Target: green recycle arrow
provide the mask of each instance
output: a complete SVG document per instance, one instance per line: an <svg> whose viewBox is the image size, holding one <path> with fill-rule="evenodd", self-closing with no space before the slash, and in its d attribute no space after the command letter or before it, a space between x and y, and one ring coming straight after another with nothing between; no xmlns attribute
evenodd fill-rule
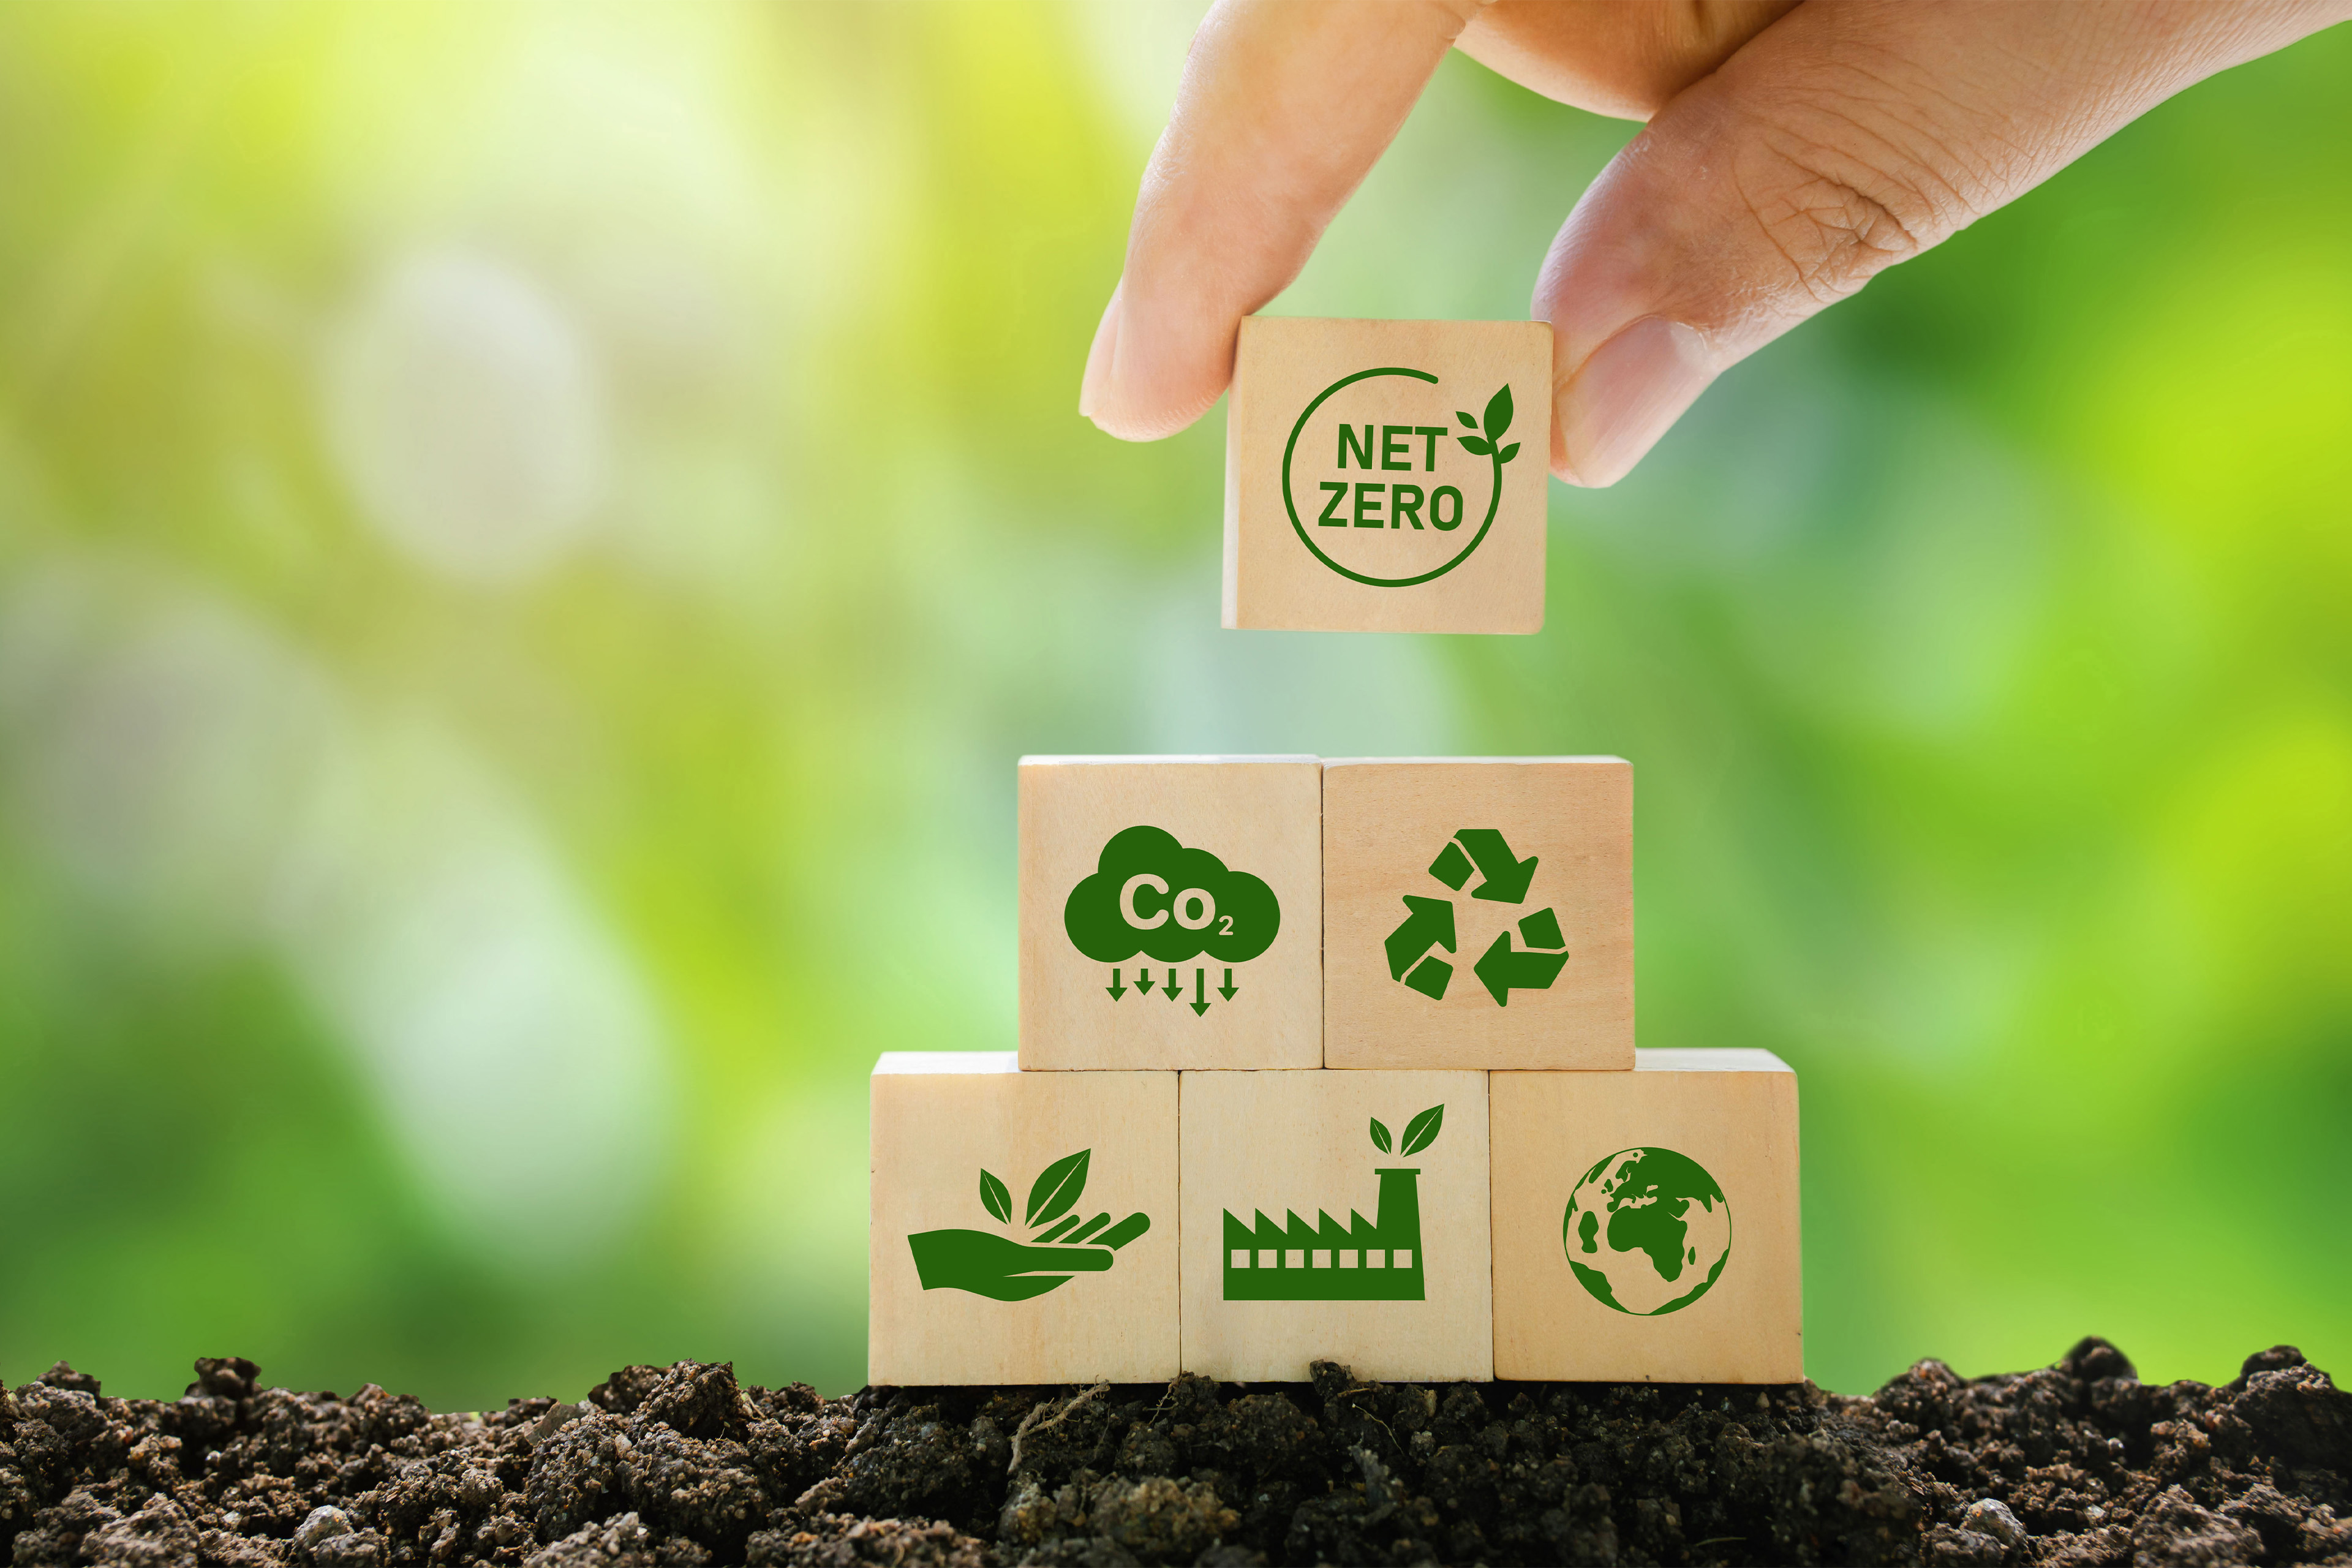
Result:
<svg viewBox="0 0 2352 1568"><path fill-rule="evenodd" d="M1547 989L1555 982L1569 955L1565 952L1549 952L1513 950L1511 933L1507 930L1498 935L1474 967L1474 972L1499 1005L1507 1005L1510 989Z"/></svg>
<svg viewBox="0 0 2352 1568"><path fill-rule="evenodd" d="M1509 991L1547 989L1555 983L1569 956L1555 911L1547 907L1519 921L1518 932L1526 946L1515 948L1509 930L1500 933L1472 969L1498 1005L1507 1005ZM1475 868L1482 879L1470 896L1491 902L1523 903L1538 862L1537 858L1517 858L1501 831L1489 828L1459 829L1428 868L1432 876L1457 893L1465 888ZM1453 965L1430 952L1436 945L1452 953L1457 945L1454 907L1451 900L1405 894L1407 918L1384 941L1391 977L1435 1000L1443 1000L1454 972Z"/></svg>
<svg viewBox="0 0 2352 1568"><path fill-rule="evenodd" d="M1500 831L1493 829L1461 829L1454 837L1476 865L1483 879L1471 897L1488 901L1519 903L1525 900L1538 861L1536 857L1518 861Z"/></svg>
<svg viewBox="0 0 2352 1568"><path fill-rule="evenodd" d="M1455 950L1454 910L1449 900L1405 894L1402 900L1409 910L1407 920L1387 937L1384 944L1391 978L1400 980L1433 944L1450 952Z"/></svg>

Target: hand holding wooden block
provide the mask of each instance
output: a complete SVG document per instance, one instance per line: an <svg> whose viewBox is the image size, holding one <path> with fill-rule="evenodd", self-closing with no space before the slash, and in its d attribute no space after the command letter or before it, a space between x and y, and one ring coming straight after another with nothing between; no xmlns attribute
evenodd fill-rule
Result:
<svg viewBox="0 0 2352 1568"><path fill-rule="evenodd" d="M871 1077L868 1382L882 1385L1141 1382L1171 1379L1178 1369L1177 1074L1170 1073L1019 1073L1012 1053L886 1053Z"/></svg>
<svg viewBox="0 0 2352 1568"><path fill-rule="evenodd" d="M1803 1379L1796 1076L1769 1051L1643 1050L1633 1073L1496 1073L1492 1076L1495 1374L1502 1379L1783 1384Z"/></svg>
<svg viewBox="0 0 2352 1568"><path fill-rule="evenodd" d="M1543 626L1547 475L1550 426L1551 331L1544 322L1360 321L1252 317L1242 321L1228 412L1223 624L1226 627L1389 631L1534 633Z"/></svg>
<svg viewBox="0 0 2352 1568"><path fill-rule="evenodd" d="M1322 1062L1320 766L1312 757L1027 757L1020 764L1020 1059L1023 1068L1314 1068Z"/></svg>
<svg viewBox="0 0 2352 1568"><path fill-rule="evenodd" d="M1182 1361L1186 1370L1230 1381L1306 1381L1312 1361L1335 1358L1367 1378L1454 1381L1492 1376L1486 1074L1475 1073L1185 1072L1181 1081Z"/></svg>
<svg viewBox="0 0 2352 1568"><path fill-rule="evenodd" d="M1323 802L1325 903L1325 1065L1330 1068L1624 1069L1633 1066L1631 765L1618 758L1335 761L1325 763Z"/></svg>

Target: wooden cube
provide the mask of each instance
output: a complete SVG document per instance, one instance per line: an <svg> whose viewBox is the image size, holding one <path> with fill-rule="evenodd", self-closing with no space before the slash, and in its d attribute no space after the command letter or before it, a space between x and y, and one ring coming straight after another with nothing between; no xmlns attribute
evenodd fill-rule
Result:
<svg viewBox="0 0 2352 1568"><path fill-rule="evenodd" d="M1534 321L1411 321L1250 317L1242 322L1228 410L1223 625L1228 627L1367 631L1533 633L1542 629L1552 349L1549 325Z"/></svg>
<svg viewBox="0 0 2352 1568"><path fill-rule="evenodd" d="M1495 1375L1503 1379L1784 1384L1803 1378L1796 1076L1767 1050L1641 1050L1633 1073L1495 1073L1492 1078Z"/></svg>
<svg viewBox="0 0 2352 1568"><path fill-rule="evenodd" d="M1612 1069L1633 1066L1633 940L1632 907L1632 768L1620 758L1566 758L1327 762L1324 773L1325 1065L1350 1068Z"/></svg>
<svg viewBox="0 0 2352 1568"><path fill-rule="evenodd" d="M1170 1073L1018 1073L1013 1053L886 1053L871 1076L868 1382L878 1384L1150 1382L1172 1378L1178 1368L1177 1074Z"/></svg>
<svg viewBox="0 0 2352 1568"><path fill-rule="evenodd" d="M1312 757L1026 757L1020 763L1020 1058L1023 1068L1313 1068L1322 1063L1320 766Z"/></svg>
<svg viewBox="0 0 2352 1568"><path fill-rule="evenodd" d="M1486 1075L1472 1072L1185 1072L1181 1090L1182 1363L1186 1370L1232 1381L1305 1381L1315 1360L1336 1359L1364 1378L1480 1381L1492 1375Z"/></svg>

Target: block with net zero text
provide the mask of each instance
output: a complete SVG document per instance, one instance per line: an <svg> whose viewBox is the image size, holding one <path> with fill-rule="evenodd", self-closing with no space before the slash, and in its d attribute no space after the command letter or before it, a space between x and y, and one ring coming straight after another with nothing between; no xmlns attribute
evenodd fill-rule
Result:
<svg viewBox="0 0 2352 1568"><path fill-rule="evenodd" d="M1020 1073L1012 1053L886 1053L871 1076L868 1382L879 1385L1159 1382L1179 1369L1177 1158L1178 1075L1166 1072Z"/></svg>
<svg viewBox="0 0 2352 1568"><path fill-rule="evenodd" d="M1486 1074L1473 1072L1185 1072L1181 1080L1182 1364L1187 1371L1231 1381L1307 1381L1313 1361L1335 1359L1367 1379L1485 1380L1492 1372Z"/></svg>
<svg viewBox="0 0 2352 1568"><path fill-rule="evenodd" d="M1797 1082L1793 1071L1764 1049L1643 1049L1631 1073L1496 1072L1491 1078L1494 1332L1496 1377L1528 1380L1789 1384L1803 1378Z"/></svg>
<svg viewBox="0 0 2352 1568"><path fill-rule="evenodd" d="M1228 409L1223 625L1226 627L1523 634L1540 631L1544 616L1547 469L1550 423L1551 330L1546 322L1383 321L1253 317L1242 321Z"/></svg>
<svg viewBox="0 0 2352 1568"><path fill-rule="evenodd" d="M1633 1064L1633 943L1632 879L1632 766L1615 757L1330 760L1324 769L1325 1065L1348 1068L1629 1069Z"/></svg>
<svg viewBox="0 0 2352 1568"><path fill-rule="evenodd" d="M1019 1056L1024 1069L1315 1068L1322 1061L1320 764L1309 756L1028 757L1019 764Z"/></svg>

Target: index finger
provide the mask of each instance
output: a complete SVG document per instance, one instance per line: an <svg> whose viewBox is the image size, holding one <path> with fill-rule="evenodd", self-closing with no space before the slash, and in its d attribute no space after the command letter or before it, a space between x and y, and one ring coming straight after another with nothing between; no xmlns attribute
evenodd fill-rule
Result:
<svg viewBox="0 0 2352 1568"><path fill-rule="evenodd" d="M1213 405L1230 379L1239 321L1270 300L1297 275L1328 223L1391 141L1448 48L1477 8L1477 0L1376 0L1301 5L1286 0L1220 0L1193 38L1171 121L1155 149L1142 183L1123 272L1089 352L1079 410L1112 436L1151 440L1185 427Z"/></svg>

